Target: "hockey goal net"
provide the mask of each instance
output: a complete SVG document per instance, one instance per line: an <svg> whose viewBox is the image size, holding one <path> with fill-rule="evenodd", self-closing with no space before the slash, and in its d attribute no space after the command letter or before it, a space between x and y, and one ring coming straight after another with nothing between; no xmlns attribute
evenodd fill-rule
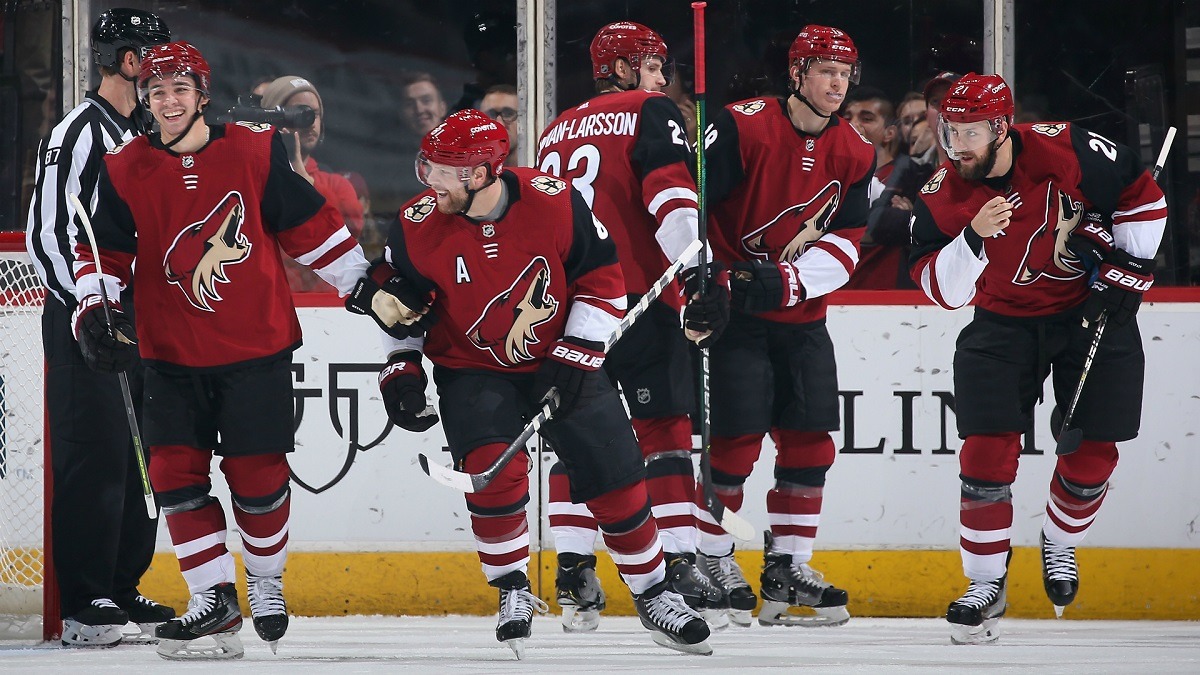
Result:
<svg viewBox="0 0 1200 675"><path fill-rule="evenodd" d="M51 490L44 417L44 361L40 325L45 291L25 249L23 233L0 233L0 640L29 640L52 639L61 630L56 593L52 590L49 549L49 509Z"/></svg>

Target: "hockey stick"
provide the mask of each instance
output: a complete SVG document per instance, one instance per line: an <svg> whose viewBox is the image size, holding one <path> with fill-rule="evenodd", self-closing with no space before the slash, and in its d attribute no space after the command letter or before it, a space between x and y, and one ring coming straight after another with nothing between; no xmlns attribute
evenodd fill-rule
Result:
<svg viewBox="0 0 1200 675"><path fill-rule="evenodd" d="M698 236L702 246L698 268L698 290L703 298L707 290L708 262L710 254L707 235L705 136L706 115L705 58L705 2L692 2L694 26L696 117L696 149ZM700 453L700 480L705 509L722 528L739 539L749 541L757 536L757 531L750 523L725 506L717 496L712 482L711 465L710 355L708 347L700 348L699 403L701 448Z"/></svg>
<svg viewBox="0 0 1200 675"><path fill-rule="evenodd" d="M1107 324L1107 312L1102 312L1086 356L1081 374L1057 437L1056 455L1061 456L1068 455L1076 451L1082 440L1083 429L1070 427L1085 383ZM1167 130L1162 147L1152 171L1152 178L1157 181L1170 150L1177 130L1173 125Z"/></svg>
<svg viewBox="0 0 1200 675"><path fill-rule="evenodd" d="M152 520L158 519L158 511L148 475L141 437L136 416L127 374L123 371L118 374L137 465L148 517ZM98 246L88 213L76 194L68 192L68 197L76 209L88 237L98 275L103 276ZM112 337L117 339L111 316L110 304L105 285L102 279L100 285L103 311Z"/></svg>
<svg viewBox="0 0 1200 675"><path fill-rule="evenodd" d="M418 460L423 471L437 482L462 492L475 493L487 487L528 441L552 416L557 405L556 395L544 405L518 436L497 458L489 467L477 474L468 474L430 461L423 453L418 455ZM670 265L634 307L630 309L605 341L604 352L608 351L628 329L649 307L682 270L684 266L702 247L698 240L692 242L678 259Z"/></svg>

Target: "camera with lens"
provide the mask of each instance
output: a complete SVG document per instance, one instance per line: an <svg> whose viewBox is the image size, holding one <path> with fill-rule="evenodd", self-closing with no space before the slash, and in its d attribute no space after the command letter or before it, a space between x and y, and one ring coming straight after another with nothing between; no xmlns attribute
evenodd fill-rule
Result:
<svg viewBox="0 0 1200 675"><path fill-rule="evenodd" d="M285 128L293 130L306 129L313 126L316 120L316 112L313 108L304 105L268 108L261 107L261 97L252 95L247 98L239 97L236 105L220 115L215 121L220 123L237 121L270 124L276 127Z"/></svg>

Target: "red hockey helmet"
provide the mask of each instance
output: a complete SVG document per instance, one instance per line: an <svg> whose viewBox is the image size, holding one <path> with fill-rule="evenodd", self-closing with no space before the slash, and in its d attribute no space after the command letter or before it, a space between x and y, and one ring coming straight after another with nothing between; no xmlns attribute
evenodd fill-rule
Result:
<svg viewBox="0 0 1200 675"><path fill-rule="evenodd" d="M144 55L137 81L139 96L144 99L147 93L147 83L153 76L164 79L180 75L192 75L198 88L205 96L209 96L211 72L210 66L197 48L185 41L177 41L150 47Z"/></svg>
<svg viewBox="0 0 1200 675"><path fill-rule="evenodd" d="M428 165L433 163L460 168L459 177L465 181L471 169L482 164L488 165L493 176L498 176L503 170L503 163L509 151L510 142L508 132L494 120L478 110L466 109L450 115L423 138L417 160L417 173L422 182L428 185Z"/></svg>
<svg viewBox="0 0 1200 675"><path fill-rule="evenodd" d="M604 79L612 76L614 72L613 62L618 58L626 60L635 71L640 69L642 57L657 56L666 64L668 51L665 43L658 33L644 25L632 22L616 22L607 25L600 29L592 41L590 48L594 79Z"/></svg>
<svg viewBox="0 0 1200 675"><path fill-rule="evenodd" d="M1005 117L1010 123L1014 112L1014 103L1011 90L1001 76L995 74L981 75L972 72L967 74L954 83L942 99L940 111L942 118L950 122L994 121Z"/></svg>
<svg viewBox="0 0 1200 675"><path fill-rule="evenodd" d="M848 34L839 29L820 25L810 24L803 28L793 42L789 50L789 72L792 65L799 64L801 73L806 72L813 59L835 61L852 65L850 82L858 84L861 74L858 51Z"/></svg>

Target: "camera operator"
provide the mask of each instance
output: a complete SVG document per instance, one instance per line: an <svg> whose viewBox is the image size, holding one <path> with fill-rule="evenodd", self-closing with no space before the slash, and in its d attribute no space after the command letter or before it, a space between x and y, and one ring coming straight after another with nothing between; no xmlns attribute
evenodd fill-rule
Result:
<svg viewBox="0 0 1200 675"><path fill-rule="evenodd" d="M261 120L277 124L291 153L291 164L296 172L310 182L325 199L336 207L342 215L349 230L356 238L361 235L364 221L362 206L352 185L343 175L320 167L312 154L324 137L324 109L322 99L313 84L305 78L290 75L277 78L267 86L262 95L262 106L267 117ZM327 291L332 289L307 268L285 259L289 280L293 291ZM282 109L282 115L278 112L274 108Z"/></svg>

